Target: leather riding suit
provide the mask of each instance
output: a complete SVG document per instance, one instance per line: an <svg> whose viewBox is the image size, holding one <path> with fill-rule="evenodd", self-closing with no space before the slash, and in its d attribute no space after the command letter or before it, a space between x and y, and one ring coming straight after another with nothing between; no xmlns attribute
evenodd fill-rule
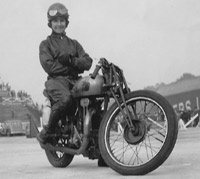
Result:
<svg viewBox="0 0 200 179"><path fill-rule="evenodd" d="M46 129L49 133L53 132L55 124L57 123L61 114L65 113L66 109L69 109L71 102L71 90L75 82L79 78L79 74L84 72L84 70L89 70L92 64L92 60L88 54L84 50L80 44L75 40L70 39L65 33L61 34L57 34L53 32L46 40L41 42L39 49L40 62L43 68L48 75L48 79L45 83L46 90L47 94L51 101L52 109L48 125L47 125Z"/></svg>

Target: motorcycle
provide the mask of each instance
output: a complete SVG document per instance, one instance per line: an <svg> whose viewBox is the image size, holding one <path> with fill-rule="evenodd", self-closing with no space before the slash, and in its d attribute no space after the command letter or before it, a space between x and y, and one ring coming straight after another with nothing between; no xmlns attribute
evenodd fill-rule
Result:
<svg viewBox="0 0 200 179"><path fill-rule="evenodd" d="M49 134L48 142L44 144L40 143L41 147L45 150L46 155L51 165L55 167L67 167L72 161L75 155L82 155L90 159L98 159L102 157L106 164L116 172L123 175L143 175L153 171L161 165L168 158L174 147L176 142L178 130L178 125L175 113L172 107L164 97L152 91L145 90L131 91L127 83L122 70L114 64L108 62L105 58L101 58L98 63L93 73L78 80L72 89L73 105L70 110L70 114L61 118L56 127L55 134Z"/></svg>

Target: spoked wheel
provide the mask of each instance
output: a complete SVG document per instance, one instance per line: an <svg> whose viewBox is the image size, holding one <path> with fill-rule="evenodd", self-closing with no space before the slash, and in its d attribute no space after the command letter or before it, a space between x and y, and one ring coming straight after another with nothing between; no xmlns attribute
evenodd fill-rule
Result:
<svg viewBox="0 0 200 179"><path fill-rule="evenodd" d="M67 167L72 161L74 157L74 155L67 154L59 151L55 151L45 150L46 155L48 159L52 166L62 168ZM65 144L65 140L63 139L58 139L58 145L63 145Z"/></svg>
<svg viewBox="0 0 200 179"><path fill-rule="evenodd" d="M160 95L153 92L143 90L130 93L125 97L127 108L130 114L133 125L129 125L127 121L127 113L125 109L125 105L121 102L122 112L119 108L117 104L113 104L104 118L101 124L99 132L99 145L101 154L106 163L114 170L119 173L125 175L144 175L154 170L158 167L168 158L174 147L177 138L178 126L174 111L170 104Z"/></svg>

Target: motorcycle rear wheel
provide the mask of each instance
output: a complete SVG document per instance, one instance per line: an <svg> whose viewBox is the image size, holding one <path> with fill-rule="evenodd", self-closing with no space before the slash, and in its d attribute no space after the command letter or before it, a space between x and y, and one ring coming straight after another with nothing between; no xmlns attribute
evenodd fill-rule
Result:
<svg viewBox="0 0 200 179"><path fill-rule="evenodd" d="M48 159L48 160L52 166L56 167L61 168L67 167L72 161L74 157L74 155L72 155L56 151L55 153L55 151L45 150L46 155Z"/></svg>
<svg viewBox="0 0 200 179"><path fill-rule="evenodd" d="M102 121L99 132L99 147L102 156L107 165L117 172L123 175L143 175L153 171L157 168L168 158L174 147L176 142L178 130L178 123L173 109L166 99L160 95L151 91L143 90L132 92L125 96L126 103L131 114L134 128L130 128L125 119L117 104L115 102L109 109ZM126 106L120 100L120 104L126 114L124 107Z"/></svg>
<svg viewBox="0 0 200 179"><path fill-rule="evenodd" d="M72 161L74 157L74 155L69 154L58 151L45 150L46 155L48 159L48 160L52 166L56 167L61 168L67 167ZM56 145L64 145L65 141L64 139L60 138L56 138L53 140L52 138L52 142Z"/></svg>

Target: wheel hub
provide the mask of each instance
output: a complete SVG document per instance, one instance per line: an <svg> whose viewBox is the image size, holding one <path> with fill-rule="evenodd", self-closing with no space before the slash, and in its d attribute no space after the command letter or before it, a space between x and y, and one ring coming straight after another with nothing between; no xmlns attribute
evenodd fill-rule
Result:
<svg viewBox="0 0 200 179"><path fill-rule="evenodd" d="M145 138L146 133L147 129L146 131L146 125L145 121L141 120L137 120L135 121L134 121L133 125L135 126L132 128L127 125L125 126L124 131L124 137L126 141L130 144L131 144L135 145L139 143Z"/></svg>

